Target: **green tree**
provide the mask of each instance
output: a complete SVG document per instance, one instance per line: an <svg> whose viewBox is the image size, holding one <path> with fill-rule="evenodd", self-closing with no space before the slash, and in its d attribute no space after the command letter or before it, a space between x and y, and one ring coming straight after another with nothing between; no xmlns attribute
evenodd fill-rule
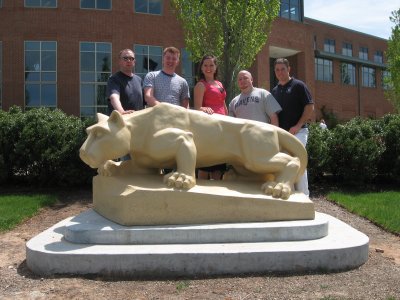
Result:
<svg viewBox="0 0 400 300"><path fill-rule="evenodd" d="M390 20L394 23L394 27L392 27L392 32L391 36L388 41L388 48L386 53L388 62L387 60L389 74L386 79L387 89L386 95L388 99L394 106L398 113L400 110L400 9L396 10L398 11L393 11Z"/></svg>
<svg viewBox="0 0 400 300"><path fill-rule="evenodd" d="M227 101L231 100L234 92L235 82L235 78L238 72L242 69L249 68L254 61L257 54L266 43L270 32L272 21L277 17L280 6L280 0L171 0L171 4L175 11L178 19L182 22L184 31L186 46L191 53L193 62L199 62L201 58L204 54L213 54L219 58L219 71L223 84L227 91Z"/></svg>

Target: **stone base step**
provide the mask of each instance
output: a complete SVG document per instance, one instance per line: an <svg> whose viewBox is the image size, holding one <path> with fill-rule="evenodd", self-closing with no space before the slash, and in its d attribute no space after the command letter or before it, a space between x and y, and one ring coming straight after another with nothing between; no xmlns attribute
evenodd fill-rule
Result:
<svg viewBox="0 0 400 300"><path fill-rule="evenodd" d="M316 212L316 219L324 220L329 223L329 232L324 238L302 241L292 241L228 243L164 244L138 245L108 245L71 243L63 237L66 227L75 218L69 218L62 221L28 241L26 245L27 265L35 273L43 275L66 274L89 274L123 276L139 278L172 278L180 276L187 277L225 275L237 275L278 272L299 272L322 271L329 272L346 270L355 268L366 262L368 258L368 237L345 223L331 216Z"/></svg>
<svg viewBox="0 0 400 300"><path fill-rule="evenodd" d="M286 221L270 222L234 223L212 224L183 225L145 226L123 226L115 223L103 217L91 209L71 219L65 226L64 238L68 241L73 243L96 244L113 244L117 245L130 244L188 244L211 243L245 243L275 241L290 241L318 239L328 235L328 221L320 215L313 220Z"/></svg>

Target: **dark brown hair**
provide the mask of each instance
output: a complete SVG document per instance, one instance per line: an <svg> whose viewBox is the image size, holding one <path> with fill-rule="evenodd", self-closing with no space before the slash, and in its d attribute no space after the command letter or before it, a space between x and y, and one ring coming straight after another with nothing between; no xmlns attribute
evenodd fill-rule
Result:
<svg viewBox="0 0 400 300"><path fill-rule="evenodd" d="M277 58L274 63L274 67L275 66L278 64L284 64L288 69L290 65L289 66L289 61L285 58Z"/></svg>
<svg viewBox="0 0 400 300"><path fill-rule="evenodd" d="M201 69L201 68L203 64L206 59L212 59L213 62L216 66L216 72L214 74L214 80L217 79L218 73L218 69L217 58L213 55L204 55L201 60L198 67L198 77L200 81L201 79L205 80L205 77Z"/></svg>

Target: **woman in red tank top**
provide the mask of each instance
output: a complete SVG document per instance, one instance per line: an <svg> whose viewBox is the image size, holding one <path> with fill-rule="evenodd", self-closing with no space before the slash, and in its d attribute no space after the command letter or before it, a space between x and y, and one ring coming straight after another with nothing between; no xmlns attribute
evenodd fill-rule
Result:
<svg viewBox="0 0 400 300"><path fill-rule="evenodd" d="M217 60L215 56L211 55L204 55L199 65L199 73L198 71L199 80L194 88L194 108L209 114L217 113L224 115L228 113L225 101L226 96L226 92L221 82L217 81L218 69ZM225 163L220 165L212 166L198 169L198 179L209 179L220 180L226 168Z"/></svg>

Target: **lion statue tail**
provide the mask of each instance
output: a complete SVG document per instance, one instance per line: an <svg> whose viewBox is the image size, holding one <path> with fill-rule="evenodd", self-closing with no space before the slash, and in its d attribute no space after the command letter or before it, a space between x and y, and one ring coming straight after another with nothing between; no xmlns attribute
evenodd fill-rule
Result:
<svg viewBox="0 0 400 300"><path fill-rule="evenodd" d="M277 131L278 133L278 137L281 148L280 150L287 153L291 156L299 158L300 162L300 168L297 175L295 183L297 182L306 170L308 161L308 155L306 150L300 140L290 133L285 130L281 129Z"/></svg>

